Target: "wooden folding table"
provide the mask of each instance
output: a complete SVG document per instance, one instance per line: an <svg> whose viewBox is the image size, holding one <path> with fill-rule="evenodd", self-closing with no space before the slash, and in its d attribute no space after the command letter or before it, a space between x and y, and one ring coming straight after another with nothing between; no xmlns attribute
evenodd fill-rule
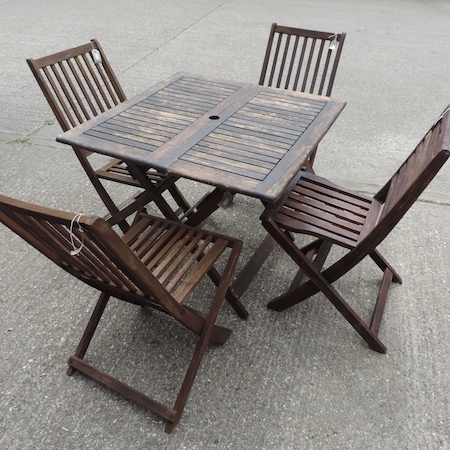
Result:
<svg viewBox="0 0 450 450"><path fill-rule="evenodd" d="M197 213L190 216L187 223L196 225L217 208L217 202L224 190L251 196L267 204L279 198L288 184L303 166L308 157L324 136L345 106L345 101L297 92L185 73L178 73L142 93L112 108L106 112L58 136L58 141L126 161L132 174L151 190L151 186L144 174L145 169L151 167L216 187ZM268 237L232 285L231 291L237 299L241 296L271 250L273 242Z"/></svg>

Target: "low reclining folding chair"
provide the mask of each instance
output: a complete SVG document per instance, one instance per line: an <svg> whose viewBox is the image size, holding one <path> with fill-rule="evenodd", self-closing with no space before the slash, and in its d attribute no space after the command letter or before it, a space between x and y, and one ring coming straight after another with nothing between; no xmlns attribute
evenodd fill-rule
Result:
<svg viewBox="0 0 450 450"><path fill-rule="evenodd" d="M103 218L71 214L34 205L0 195L0 221L63 269L85 283L99 290L101 294L77 349L69 361L69 375L78 370L158 414L168 421L166 431L171 432L179 421L198 369L209 341L223 345L231 334L231 330L215 324L242 246L241 241L218 234L141 213L127 233L121 238ZM149 306L172 317L184 327L200 336L174 406L166 406L97 368L83 359L110 297L143 306ZM207 274L217 288L208 311L203 313L184 303ZM240 303L236 302L232 306L241 315ZM215 269L216 262L222 268L221 274Z"/></svg>
<svg viewBox="0 0 450 450"><path fill-rule="evenodd" d="M450 153L450 111L449 106L394 175L373 198L338 186L319 176L305 172L296 177L280 201L266 209L261 217L265 228L300 268L288 292L270 301L267 307L279 311L290 307L321 291L370 346L375 351L386 353L386 348L377 336L391 282L401 283L401 278L377 250L378 245L385 239L431 181L449 157ZM379 294L376 301L370 325L366 324L337 291L332 284L361 262L366 256L370 257L384 273ZM341 258L323 270L324 263L333 244L350 250ZM310 235L318 239L300 249L295 242L295 234ZM301 283L304 275L308 277L308 281Z"/></svg>
<svg viewBox="0 0 450 450"><path fill-rule="evenodd" d="M336 33L296 28L284 26L273 23L271 28L259 82L260 85L270 86L313 94L331 96L332 91L346 35L345 33ZM306 168L311 172L317 150L317 147L307 161Z"/></svg>
<svg viewBox="0 0 450 450"><path fill-rule="evenodd" d="M94 39L86 44L34 60L27 59L28 64L63 131L66 131L126 100L126 97L98 41ZM118 224L125 233L130 225L124 220L154 200L165 217L172 219L183 219L191 207L175 184L177 177L150 168L147 172L147 182L144 190L139 192L121 205L116 205L101 180L106 180L141 188L145 187L131 175L125 162L117 159L110 160L106 165L95 170L87 157L91 154L83 149L73 148L82 166L109 212L108 221L111 225ZM162 193L166 194L170 203L163 198Z"/></svg>

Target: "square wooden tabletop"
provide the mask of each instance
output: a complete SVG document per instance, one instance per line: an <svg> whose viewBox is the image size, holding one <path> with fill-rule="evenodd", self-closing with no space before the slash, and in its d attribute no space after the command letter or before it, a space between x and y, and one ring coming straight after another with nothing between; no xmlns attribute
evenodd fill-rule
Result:
<svg viewBox="0 0 450 450"><path fill-rule="evenodd" d="M277 199L340 114L347 102L326 97L185 73L178 73L142 93L112 108L106 112L58 136L57 141L149 167L165 170L173 174L192 179L234 192L242 193L270 202Z"/></svg>

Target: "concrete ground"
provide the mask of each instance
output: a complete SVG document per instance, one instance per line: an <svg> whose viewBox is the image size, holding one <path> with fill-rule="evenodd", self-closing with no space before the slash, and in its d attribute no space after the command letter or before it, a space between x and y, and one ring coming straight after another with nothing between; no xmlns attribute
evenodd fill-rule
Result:
<svg viewBox="0 0 450 450"><path fill-rule="evenodd" d="M373 352L321 294L281 314L267 309L266 303L285 289L295 269L284 253L275 250L243 298L251 317L242 322L226 304L218 320L235 331L226 345L208 349L180 423L171 436L164 433L164 422L151 413L80 375L65 376L66 360L75 348L97 296L93 290L72 279L4 227L0 227L0 449L403 449L414 450L450 448L450 341L449 337L450 263L450 167L449 163L380 248L404 279L404 284L392 286L379 336L388 347L386 356ZM450 101L449 43L450 3L445 0L189 0L93 0L89 2L62 0L0 0L2 24L0 31L0 193L73 212L104 214L104 209L70 149L54 141L60 130L25 61L87 42L95 37L102 43L128 97L180 70L251 82L257 82L271 23L348 33L333 94L348 101L347 107L321 144L315 166L318 172L349 187L372 193L387 180ZM152 312L112 302L88 357L146 391L157 389L164 401L174 397L193 338L174 324ZM204 225L244 239L243 263L264 234L257 218L263 209L257 201L238 195L232 208L216 212ZM337 284L340 291L363 317L368 316L380 279L380 272L368 260ZM187 196L194 196L203 187L186 182ZM115 195L126 196L127 192L115 186Z"/></svg>

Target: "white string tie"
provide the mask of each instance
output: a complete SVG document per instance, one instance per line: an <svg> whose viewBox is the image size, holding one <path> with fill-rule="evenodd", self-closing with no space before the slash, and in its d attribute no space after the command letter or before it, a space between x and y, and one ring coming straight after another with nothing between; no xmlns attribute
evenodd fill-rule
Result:
<svg viewBox="0 0 450 450"><path fill-rule="evenodd" d="M73 217L71 221L69 232L70 232L70 239L73 250L69 253L73 256L78 256L84 246L84 240L83 233L84 231L82 227L79 222L83 214L79 213ZM75 222L78 226L78 228L81 234L81 240L75 235L73 230L74 228ZM76 242L77 240L80 244L80 245L77 249Z"/></svg>

